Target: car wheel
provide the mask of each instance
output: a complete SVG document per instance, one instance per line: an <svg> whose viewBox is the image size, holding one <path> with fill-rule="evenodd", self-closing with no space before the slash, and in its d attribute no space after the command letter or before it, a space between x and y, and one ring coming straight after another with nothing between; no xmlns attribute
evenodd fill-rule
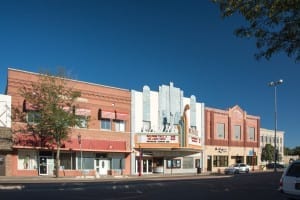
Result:
<svg viewBox="0 0 300 200"><path fill-rule="evenodd" d="M249 169L248 170L247 168L246 173L249 173Z"/></svg>

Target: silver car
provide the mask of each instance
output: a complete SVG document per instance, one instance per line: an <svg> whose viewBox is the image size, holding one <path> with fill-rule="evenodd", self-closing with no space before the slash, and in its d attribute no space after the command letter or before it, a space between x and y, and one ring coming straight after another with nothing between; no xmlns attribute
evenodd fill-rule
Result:
<svg viewBox="0 0 300 200"><path fill-rule="evenodd" d="M250 166L246 164L242 163L236 163L238 164L234 164L230 166L227 168L225 168L224 173L227 174L234 174L245 173L249 173L250 169Z"/></svg>
<svg viewBox="0 0 300 200"><path fill-rule="evenodd" d="M284 195L285 196L290 199L300 199L300 160L298 160L293 162L292 162L284 171L280 180L280 185L279 189Z"/></svg>

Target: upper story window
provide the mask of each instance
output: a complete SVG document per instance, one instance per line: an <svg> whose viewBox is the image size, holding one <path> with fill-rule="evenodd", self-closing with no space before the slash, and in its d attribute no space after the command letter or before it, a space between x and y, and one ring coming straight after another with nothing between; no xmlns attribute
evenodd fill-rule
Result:
<svg viewBox="0 0 300 200"><path fill-rule="evenodd" d="M150 132L151 126L151 122L149 121L143 121L143 126L141 131L144 132Z"/></svg>
<svg viewBox="0 0 300 200"><path fill-rule="evenodd" d="M234 125L234 139L237 140L241 140L241 126L239 125Z"/></svg>
<svg viewBox="0 0 300 200"><path fill-rule="evenodd" d="M26 119L27 123L31 124L35 124L39 122L40 122L41 116L40 112L36 111L28 111L26 115Z"/></svg>
<svg viewBox="0 0 300 200"><path fill-rule="evenodd" d="M111 130L111 120L109 119L103 118L99 121L101 121L101 129L110 130Z"/></svg>
<svg viewBox="0 0 300 200"><path fill-rule="evenodd" d="M79 118L80 124L79 126L76 126L76 128L87 128L88 122L87 116L76 116Z"/></svg>
<svg viewBox="0 0 300 200"><path fill-rule="evenodd" d="M191 126L189 130L189 133L193 135L198 135L198 131L196 126Z"/></svg>
<svg viewBox="0 0 300 200"><path fill-rule="evenodd" d="M121 120L114 120L115 126L115 131L118 132L125 132L125 121Z"/></svg>
<svg viewBox="0 0 300 200"><path fill-rule="evenodd" d="M218 123L217 126L217 138L221 139L225 139L225 124L223 123Z"/></svg>
<svg viewBox="0 0 300 200"><path fill-rule="evenodd" d="M100 109L98 111L98 119L100 122L100 129L107 130L111 130L112 128L111 123L112 119L116 118L115 117L115 113L111 111L107 111Z"/></svg>
<svg viewBox="0 0 300 200"><path fill-rule="evenodd" d="M253 127L248 127L248 139L251 141L255 141L256 137L255 139L255 128Z"/></svg>
<svg viewBox="0 0 300 200"><path fill-rule="evenodd" d="M129 118L130 117L127 112L121 112L115 111L98 109L98 119L100 122L100 129L107 130L112 130L113 126L112 125L113 122L116 133L117 132L125 132L126 128L126 122Z"/></svg>

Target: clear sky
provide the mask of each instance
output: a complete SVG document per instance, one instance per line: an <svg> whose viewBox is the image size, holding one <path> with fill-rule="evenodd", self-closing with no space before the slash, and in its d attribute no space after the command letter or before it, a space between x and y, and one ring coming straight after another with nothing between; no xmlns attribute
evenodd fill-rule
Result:
<svg viewBox="0 0 300 200"><path fill-rule="evenodd" d="M285 132L285 146L293 148L300 145L300 132L298 127L300 123L300 89L300 73L299 64L282 54L277 55L268 60L255 60L254 55L256 49L254 40L237 38L233 34L234 29L246 23L239 15L222 21L217 5L205 0L28 0L0 0L0 89L3 94L5 90L8 67L39 73L41 69L54 69L61 65L68 70L74 79L127 89L142 90L143 85L148 85L151 89L157 91L159 85L172 83L184 91L184 96L196 95L198 102L204 102L206 106L222 109L226 109L238 105L249 114L261 117L261 128L274 129L274 89L268 86L268 82L283 79L284 83L277 88L278 122L278 129Z"/></svg>

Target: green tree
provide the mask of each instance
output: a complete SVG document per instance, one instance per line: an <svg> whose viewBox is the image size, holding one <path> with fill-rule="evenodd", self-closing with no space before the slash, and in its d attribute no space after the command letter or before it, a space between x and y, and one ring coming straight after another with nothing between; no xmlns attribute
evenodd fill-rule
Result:
<svg viewBox="0 0 300 200"><path fill-rule="evenodd" d="M235 30L235 34L240 37L245 37L247 38L252 37L256 38L256 45L259 51L255 55L257 59L264 57L269 60L275 53L284 52L286 53L288 57L295 57L295 61L300 61L300 0L262 0L258 1L248 0L212 0L214 3L218 4L221 12L221 16L224 18L232 16L234 13L238 13L242 15L248 23L247 26L238 28Z"/></svg>
<svg viewBox="0 0 300 200"><path fill-rule="evenodd" d="M262 149L261 160L262 161L266 161L270 162L274 161L275 148L270 144L266 144L264 148Z"/></svg>
<svg viewBox="0 0 300 200"><path fill-rule="evenodd" d="M284 147L284 155L293 155L293 150L288 147Z"/></svg>
<svg viewBox="0 0 300 200"><path fill-rule="evenodd" d="M293 154L296 155L300 156L300 146L296 146L293 150Z"/></svg>
<svg viewBox="0 0 300 200"><path fill-rule="evenodd" d="M62 71L55 76L48 73L38 74L38 81L32 81L30 88L25 86L20 89L20 94L31 106L35 110L38 120L33 124L28 123L27 127L28 131L31 131L39 136L42 141L50 143L56 147L55 169L55 176L59 178L60 158L60 149L64 140L68 139L70 130L70 127L80 126L80 119L75 114L73 108L76 98L80 96L80 92L74 91L71 87L67 85L66 77Z"/></svg>

